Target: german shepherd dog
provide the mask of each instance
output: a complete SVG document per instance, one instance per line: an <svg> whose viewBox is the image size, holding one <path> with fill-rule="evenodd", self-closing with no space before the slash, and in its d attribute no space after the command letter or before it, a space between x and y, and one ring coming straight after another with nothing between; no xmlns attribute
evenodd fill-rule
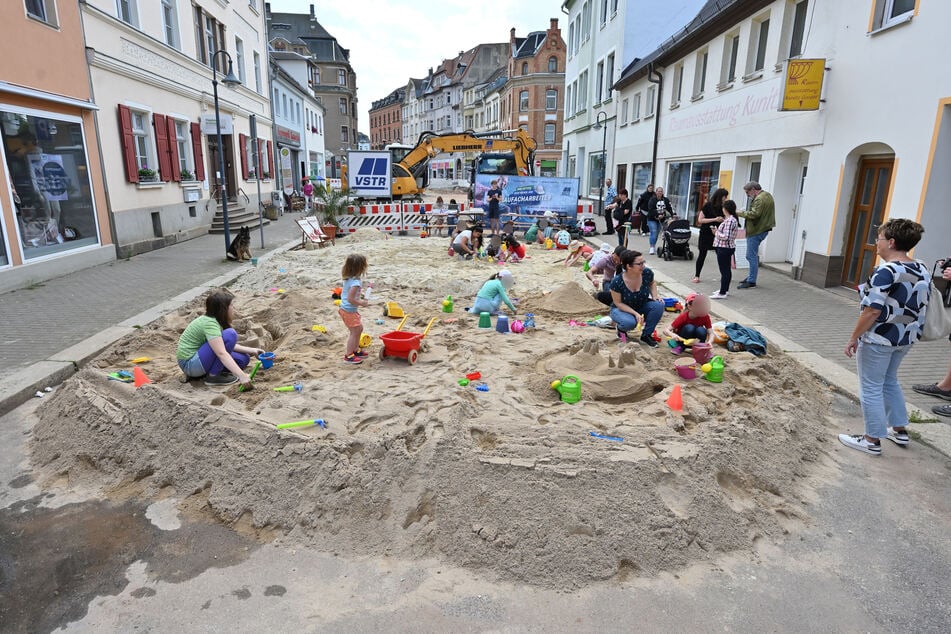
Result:
<svg viewBox="0 0 951 634"><path fill-rule="evenodd" d="M251 237L249 227L242 227L232 241L227 252L227 257L229 260L238 261L250 260L252 257L250 250Z"/></svg>

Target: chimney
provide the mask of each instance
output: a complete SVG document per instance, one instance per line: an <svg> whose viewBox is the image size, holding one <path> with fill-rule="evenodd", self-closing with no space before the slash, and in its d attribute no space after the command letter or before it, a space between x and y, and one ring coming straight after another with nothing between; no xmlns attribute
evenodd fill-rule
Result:
<svg viewBox="0 0 951 634"><path fill-rule="evenodd" d="M550 21L550 30L554 30L553 31L558 29L558 19L556 18L551 18Z"/></svg>
<svg viewBox="0 0 951 634"><path fill-rule="evenodd" d="M510 31L510 44L514 45L516 40L516 30L513 26Z"/></svg>
<svg viewBox="0 0 951 634"><path fill-rule="evenodd" d="M265 15L266 19L270 19L271 15L271 11L270 2L265 2L264 5L265 11Z"/></svg>
<svg viewBox="0 0 951 634"><path fill-rule="evenodd" d="M310 4L310 16L311 20L315 20L316 19L315 12L315 6L314 4Z"/></svg>

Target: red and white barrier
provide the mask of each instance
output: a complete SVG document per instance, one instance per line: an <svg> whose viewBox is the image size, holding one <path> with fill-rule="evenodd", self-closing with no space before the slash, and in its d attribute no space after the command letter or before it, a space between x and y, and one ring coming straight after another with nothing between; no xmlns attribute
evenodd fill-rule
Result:
<svg viewBox="0 0 951 634"><path fill-rule="evenodd" d="M339 231L343 233L354 233L358 228L371 227L390 233L402 231L422 231L425 226L423 214L431 212L433 207L431 203L389 203L385 204L373 204L358 206L350 206L348 214L339 218L340 226ZM459 211L464 212L467 207L463 204L459 204Z"/></svg>

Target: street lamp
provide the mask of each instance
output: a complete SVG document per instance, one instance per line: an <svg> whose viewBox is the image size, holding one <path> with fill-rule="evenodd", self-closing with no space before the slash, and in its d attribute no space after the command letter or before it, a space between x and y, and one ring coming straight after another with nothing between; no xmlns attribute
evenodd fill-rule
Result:
<svg viewBox="0 0 951 634"><path fill-rule="evenodd" d="M596 123L593 126L595 130L603 129L602 158L599 193L599 215L604 216L604 189L606 161L606 136L607 128L606 124L608 116L606 111L602 110L597 115ZM611 221L605 217L606 229L611 228Z"/></svg>
<svg viewBox="0 0 951 634"><path fill-rule="evenodd" d="M218 92L217 67L216 59L219 54L223 54L228 59L227 74L221 81L227 86L233 88L241 84L240 80L234 75L231 56L224 49L213 52L211 63L213 74L213 91L216 122L217 144L221 185L220 189L222 204L223 223L226 252L230 247L230 234L227 201L227 188L225 166L224 151L221 130L220 110Z"/></svg>

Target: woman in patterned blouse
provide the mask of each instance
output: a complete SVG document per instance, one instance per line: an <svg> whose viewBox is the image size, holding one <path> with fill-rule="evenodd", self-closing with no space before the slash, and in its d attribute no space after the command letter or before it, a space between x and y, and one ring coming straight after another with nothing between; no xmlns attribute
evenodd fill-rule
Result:
<svg viewBox="0 0 951 634"><path fill-rule="evenodd" d="M874 455L881 455L881 439L886 437L900 446L910 443L906 429L907 417L905 401L897 375L902 360L921 335L930 291L930 273L924 264L911 258L908 253L920 240L924 229L919 223L906 219L891 219L878 228L877 253L884 263L876 268L865 283L859 287L861 312L845 350L846 357L856 356L859 381L860 399L865 425L865 435L839 434L839 439L845 446Z"/></svg>
<svg viewBox="0 0 951 634"><path fill-rule="evenodd" d="M727 200L722 203L723 221L715 228L713 245L716 252L718 267L721 275L720 290L710 295L711 299L724 299L728 297L728 293L732 278L732 261L735 250L735 242L739 227L736 217L737 209L734 200Z"/></svg>

